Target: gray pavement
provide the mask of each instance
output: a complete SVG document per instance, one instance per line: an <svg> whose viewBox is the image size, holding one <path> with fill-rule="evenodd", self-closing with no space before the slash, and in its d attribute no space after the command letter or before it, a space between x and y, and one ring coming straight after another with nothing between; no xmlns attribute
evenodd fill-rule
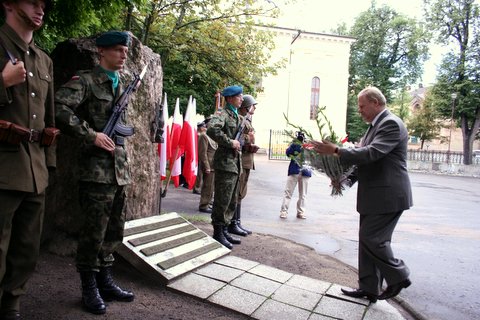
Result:
<svg viewBox="0 0 480 320"><path fill-rule="evenodd" d="M221 258L188 274L181 278L170 283L169 288L238 312L254 319L267 320L292 320L297 319L312 320L337 319L360 320L398 320L405 319L398 310L385 301L370 303L365 299L357 299L348 297L342 294L339 285L291 273L252 261L230 255Z"/></svg>

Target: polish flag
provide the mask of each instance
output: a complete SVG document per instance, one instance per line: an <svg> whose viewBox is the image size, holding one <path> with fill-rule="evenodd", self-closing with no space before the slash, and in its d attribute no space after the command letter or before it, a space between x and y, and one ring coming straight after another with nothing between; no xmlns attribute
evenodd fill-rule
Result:
<svg viewBox="0 0 480 320"><path fill-rule="evenodd" d="M190 96L186 112L184 118L183 126L180 141L181 148L184 150L185 159L182 173L190 190L194 188L197 172L198 163L197 146L197 133L196 126L194 122L194 118L196 113L196 100L193 100L191 96Z"/></svg>
<svg viewBox="0 0 480 320"><path fill-rule="evenodd" d="M180 144L180 140L182 129L183 118L180 112L179 101L177 97L174 112L172 126L170 136L170 156L169 161L171 176L175 187L179 187L179 180L181 172L181 158L182 152Z"/></svg>
<svg viewBox="0 0 480 320"><path fill-rule="evenodd" d="M158 144L158 149L160 168L160 173L162 181L166 179L167 173L167 161L170 157L169 147L170 141L168 133L169 131L169 127L167 123L168 119L167 93L164 93L162 117L164 121L162 137L164 142Z"/></svg>

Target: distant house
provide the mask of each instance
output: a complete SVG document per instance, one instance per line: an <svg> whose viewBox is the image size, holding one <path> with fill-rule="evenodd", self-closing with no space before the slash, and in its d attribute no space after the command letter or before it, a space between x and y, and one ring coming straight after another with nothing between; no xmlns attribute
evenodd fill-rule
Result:
<svg viewBox="0 0 480 320"><path fill-rule="evenodd" d="M278 27L264 27L275 34L274 41L276 46L271 55L271 61L277 62L283 59L287 61L285 69L277 70L277 75L269 75L260 81L261 92L257 95L258 107L253 118L253 123L256 133L256 143L262 148L268 148L270 130L282 130L287 129L284 114L293 123L300 125L310 131L315 136L319 136L314 116L318 107L326 106L326 113L337 134L341 136L345 135L348 88L350 46L355 40L354 38Z"/></svg>

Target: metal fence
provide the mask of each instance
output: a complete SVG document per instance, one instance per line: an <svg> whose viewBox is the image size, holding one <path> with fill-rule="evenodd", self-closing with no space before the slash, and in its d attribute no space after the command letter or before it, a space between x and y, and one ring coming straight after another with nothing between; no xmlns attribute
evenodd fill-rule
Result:
<svg viewBox="0 0 480 320"><path fill-rule="evenodd" d="M419 161L436 163L440 163L463 164L464 157L462 152L426 150L409 149L408 151L407 160L412 161ZM270 130L270 134L268 155L270 160L289 160L285 153L286 149L293 139L283 130ZM472 155L472 164L480 164L480 156Z"/></svg>

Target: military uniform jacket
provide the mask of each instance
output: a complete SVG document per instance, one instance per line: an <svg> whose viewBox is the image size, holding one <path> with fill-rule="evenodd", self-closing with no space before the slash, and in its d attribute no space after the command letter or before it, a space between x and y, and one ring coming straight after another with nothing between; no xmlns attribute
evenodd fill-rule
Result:
<svg viewBox="0 0 480 320"><path fill-rule="evenodd" d="M16 58L24 63L27 74L26 81L6 89L0 75L0 119L8 121L27 128L41 131L46 127L55 127L53 76L53 67L52 62L48 55L32 43L28 44L23 41L9 25L5 24L0 29L0 67L2 71L8 60L6 49ZM0 142L0 189L42 193L48 185L48 172L47 167L56 167L55 147L41 147L38 142L23 142L18 145L12 145Z"/></svg>
<svg viewBox="0 0 480 320"><path fill-rule="evenodd" d="M122 91L121 85L118 86L116 95L113 91L113 83L98 65L93 70L85 71L80 71L69 81L58 89L55 95L56 118L58 127L66 134L79 139L81 150L81 159L79 163L79 180L84 181L95 182L99 183L124 185L129 184L131 180L125 146L116 146L114 156L105 150L97 147L93 144L96 137L96 132L102 132L112 113L114 102ZM122 120L125 125L125 114Z"/></svg>
<svg viewBox="0 0 480 320"><path fill-rule="evenodd" d="M198 142L198 159L201 164L202 170L206 171L207 170L213 171L213 163L214 155L218 147L217 143L210 138L205 132L199 133Z"/></svg>
<svg viewBox="0 0 480 320"><path fill-rule="evenodd" d="M226 107L219 114L212 117L207 130L207 134L218 144L218 148L214 156L214 169L240 174L241 173L240 152L235 151L232 147L232 141L235 140L236 133L238 132L240 124L243 118L239 115L237 115L231 110Z"/></svg>
<svg viewBox="0 0 480 320"><path fill-rule="evenodd" d="M242 153L242 168L247 169L255 169L254 166L254 153L249 152L243 148ZM251 141L250 137L247 133L254 131L253 127L251 123L251 119L247 117L246 122L246 124L243 133L244 145L254 144L255 142L256 141Z"/></svg>

